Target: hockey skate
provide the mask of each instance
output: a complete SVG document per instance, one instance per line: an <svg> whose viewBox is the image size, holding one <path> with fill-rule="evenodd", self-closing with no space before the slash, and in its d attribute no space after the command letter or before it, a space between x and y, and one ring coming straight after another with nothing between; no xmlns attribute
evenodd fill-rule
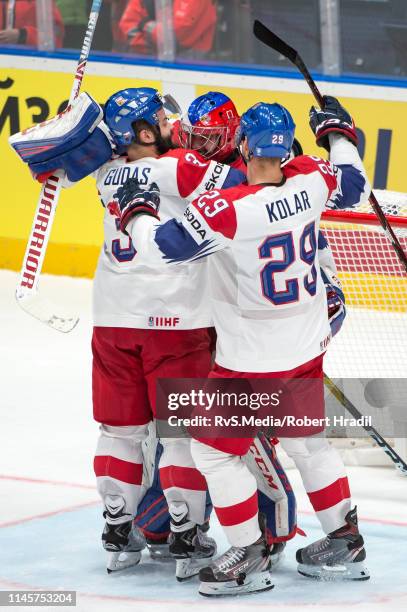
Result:
<svg viewBox="0 0 407 612"><path fill-rule="evenodd" d="M171 532L169 538L169 551L171 555L176 561L176 577L178 581L183 581L199 573L199 569L206 566L216 553L217 549L215 541L204 533L207 530L187 519L188 509L187 505L182 502L170 504L169 510L171 517Z"/></svg>
<svg viewBox="0 0 407 612"><path fill-rule="evenodd" d="M221 556L199 572L200 584L199 591L200 595L211 597L233 595L239 595L270 590L274 587L270 572L271 563L269 547L262 535L255 543L244 547L231 547Z"/></svg>
<svg viewBox="0 0 407 612"><path fill-rule="evenodd" d="M106 496L105 501L106 509L103 514L106 522L102 537L103 546L108 553L107 568L108 573L123 570L136 565L141 561L141 551L145 548L146 544L145 538L141 531L134 525L132 520L123 521L123 517L128 516L124 511L124 500L119 496Z"/></svg>
<svg viewBox="0 0 407 612"><path fill-rule="evenodd" d="M359 534L356 510L356 506L353 510L349 511L345 518L346 522L345 526L330 533L326 537L315 542L304 548L297 550L296 557L298 564L298 572L305 576L327 581L342 580L368 580L371 576L363 564L366 557L363 537Z"/></svg>

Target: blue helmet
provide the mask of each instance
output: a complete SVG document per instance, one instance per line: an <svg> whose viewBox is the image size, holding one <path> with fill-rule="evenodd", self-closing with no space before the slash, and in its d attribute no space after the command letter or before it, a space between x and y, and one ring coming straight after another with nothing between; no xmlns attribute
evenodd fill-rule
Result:
<svg viewBox="0 0 407 612"><path fill-rule="evenodd" d="M131 88L121 90L112 95L106 102L104 112L104 119L111 133L115 143L120 148L129 146L136 136L132 126L132 122L143 119L153 126L158 124L158 118L157 113L163 106L163 99L156 89L145 87Z"/></svg>
<svg viewBox="0 0 407 612"><path fill-rule="evenodd" d="M238 147L243 139L247 138L249 150L249 157L272 157L283 158L287 157L290 153L294 138L295 124L291 115L286 108L277 103L271 104L259 102L244 113L241 118L240 125L236 134L236 143Z"/></svg>

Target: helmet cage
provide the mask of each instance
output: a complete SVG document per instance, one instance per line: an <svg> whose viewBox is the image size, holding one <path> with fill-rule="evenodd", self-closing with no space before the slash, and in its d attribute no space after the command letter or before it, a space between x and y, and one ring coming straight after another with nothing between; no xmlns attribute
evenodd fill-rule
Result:
<svg viewBox="0 0 407 612"><path fill-rule="evenodd" d="M234 118L229 121L229 125L217 125L213 126L193 125L186 119L182 120L180 124L179 140L182 147L185 148L195 150L205 158L209 159L220 156L224 159L232 153L235 148L235 141L234 137L235 129L239 123L239 118Z"/></svg>
<svg viewBox="0 0 407 612"><path fill-rule="evenodd" d="M228 127L224 126L209 127L195 126L186 121L181 121L180 128L179 137L181 145L184 148L195 150L205 158L209 159L217 154L225 148L230 138L230 131Z"/></svg>

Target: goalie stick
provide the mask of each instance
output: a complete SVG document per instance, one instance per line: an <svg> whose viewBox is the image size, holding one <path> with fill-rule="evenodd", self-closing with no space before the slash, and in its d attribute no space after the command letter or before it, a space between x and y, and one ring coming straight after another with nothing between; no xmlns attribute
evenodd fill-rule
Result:
<svg viewBox="0 0 407 612"><path fill-rule="evenodd" d="M305 79L321 109L324 105L323 97L302 59L298 52L275 34L259 21L255 20L253 27L253 32L256 38L285 57L297 67ZM402 247L389 222L379 204L373 192L370 192L369 201L387 237L392 244L398 258L407 273L407 257Z"/></svg>
<svg viewBox="0 0 407 612"><path fill-rule="evenodd" d="M363 426L366 431L376 443L386 453L403 475L407 475L407 464L390 445L378 432L373 426ZM349 400L337 385L324 373L324 383L338 401L355 419L359 419L363 416L353 403Z"/></svg>
<svg viewBox="0 0 407 612"><path fill-rule="evenodd" d="M62 177L56 173L49 177L42 187L24 257L21 273L15 295L18 304L25 312L38 319L52 328L65 333L69 332L75 327L79 320L77 316L57 314L58 310L52 303L39 295L38 290L39 279L60 194ZM103 0L93 0L86 31L71 90L68 107L76 99L79 94L92 42L93 37Z"/></svg>

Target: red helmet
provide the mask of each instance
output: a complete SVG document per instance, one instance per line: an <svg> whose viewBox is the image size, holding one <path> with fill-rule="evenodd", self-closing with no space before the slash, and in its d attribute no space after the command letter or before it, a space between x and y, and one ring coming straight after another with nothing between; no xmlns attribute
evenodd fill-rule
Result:
<svg viewBox="0 0 407 612"><path fill-rule="evenodd" d="M239 125L240 117L231 99L222 93L218 92L208 92L194 100L188 108L187 115L181 122L179 138L182 147L195 150L208 159L214 159L222 161L228 158L236 148L235 141L235 133Z"/></svg>

